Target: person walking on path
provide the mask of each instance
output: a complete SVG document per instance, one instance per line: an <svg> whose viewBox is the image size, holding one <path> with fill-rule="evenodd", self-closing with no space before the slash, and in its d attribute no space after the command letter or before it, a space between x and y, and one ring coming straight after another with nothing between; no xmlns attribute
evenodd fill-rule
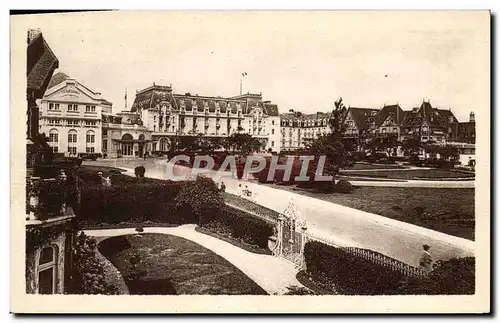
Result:
<svg viewBox="0 0 500 323"><path fill-rule="evenodd" d="M225 192L226 188L225 184L223 183L225 182L221 182L220 190L221 192Z"/></svg>
<svg viewBox="0 0 500 323"><path fill-rule="evenodd" d="M419 262L419 266L421 270L428 274L432 271L432 257L429 250L430 250L430 246L424 243L423 247L423 251L420 258Z"/></svg>

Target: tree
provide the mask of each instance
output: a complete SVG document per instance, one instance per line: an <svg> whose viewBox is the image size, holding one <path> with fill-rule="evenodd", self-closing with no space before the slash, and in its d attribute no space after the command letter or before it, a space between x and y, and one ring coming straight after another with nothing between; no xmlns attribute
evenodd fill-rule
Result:
<svg viewBox="0 0 500 323"><path fill-rule="evenodd" d="M330 133L320 135L316 138L310 141L307 144L304 150L305 154L314 156L315 160L311 163L314 169L320 156L326 156L326 159L323 172L324 175L336 176L340 169L346 168L352 165L354 161L353 157L350 151L350 147L346 147L343 137L346 127L346 125L343 121L347 113L347 109L342 102L342 97L334 103L335 106L331 113L329 124L331 130Z"/></svg>
<svg viewBox="0 0 500 323"><path fill-rule="evenodd" d="M192 216L195 219L187 219L190 220L198 220L199 224L203 224L211 222L225 209L225 203L214 181L210 178L198 176L196 181L186 181L181 184L181 189L175 200L177 210L184 216L188 218ZM192 221L184 221L188 223Z"/></svg>
<svg viewBox="0 0 500 323"><path fill-rule="evenodd" d="M233 152L236 152L244 156L246 156L253 152L258 151L262 145L260 141L249 134L243 133L234 133L229 137L227 138L229 146L232 148Z"/></svg>
<svg viewBox="0 0 500 323"><path fill-rule="evenodd" d="M402 145L405 155L409 155L417 153L419 153L421 148L422 148L422 143L420 137L421 136L415 135L417 136L413 136L406 139L402 142Z"/></svg>

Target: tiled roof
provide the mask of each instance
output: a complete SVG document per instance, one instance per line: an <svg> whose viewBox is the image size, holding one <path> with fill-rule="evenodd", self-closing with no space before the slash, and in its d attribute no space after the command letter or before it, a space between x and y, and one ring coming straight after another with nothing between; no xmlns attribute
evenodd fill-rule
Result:
<svg viewBox="0 0 500 323"><path fill-rule="evenodd" d="M359 129L362 130L369 128L370 125L373 120L372 118L374 118L373 113L377 113L380 111L377 109L365 108L349 107L349 110L354 121Z"/></svg>
<svg viewBox="0 0 500 323"><path fill-rule="evenodd" d="M63 82L68 79L70 79L70 76L62 72L57 72L59 73L54 74L51 79L47 88L48 89L49 89Z"/></svg>
<svg viewBox="0 0 500 323"><path fill-rule="evenodd" d="M152 89L148 91L142 91L137 93L133 104L131 110L133 112L139 109L147 109L155 107L158 104L163 101L172 102L172 94L169 92L158 88L156 89Z"/></svg>
<svg viewBox="0 0 500 323"><path fill-rule="evenodd" d="M44 92L50 80L52 74L59 64L58 60L46 42L41 34L40 34L28 44L27 52L28 51L27 87L29 90L38 91L42 90Z"/></svg>
<svg viewBox="0 0 500 323"><path fill-rule="evenodd" d="M267 102L251 100L247 105L246 98L241 97L227 98L211 96L204 96L185 94L187 95L173 94L170 87L154 85L146 89L142 90L137 93L131 110L135 112L138 108L143 109L148 109L153 108L162 101L171 102L175 108L180 108L182 100L187 111L192 111L195 101L198 112L202 112L205 108L205 102L207 103L210 112L215 112L216 108L216 102L218 102L221 113L226 113L229 105L232 113L237 113L237 105L239 102L243 114L249 114L254 107L262 107L265 113L270 116L278 116L278 105Z"/></svg>
<svg viewBox="0 0 500 323"><path fill-rule="evenodd" d="M454 122L458 122L458 121L451 110L441 109L436 109L441 116L446 120L448 121L449 117L453 117Z"/></svg>
<svg viewBox="0 0 500 323"><path fill-rule="evenodd" d="M379 126L390 116L396 123L400 123L403 119L404 117L404 113L400 106L398 105L388 105L383 107L375 117L375 126Z"/></svg>

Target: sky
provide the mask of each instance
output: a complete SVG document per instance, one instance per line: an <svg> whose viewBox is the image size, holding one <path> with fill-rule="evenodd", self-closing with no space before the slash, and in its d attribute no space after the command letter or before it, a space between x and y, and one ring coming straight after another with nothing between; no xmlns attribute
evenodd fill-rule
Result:
<svg viewBox="0 0 500 323"><path fill-rule="evenodd" d="M136 91L152 85L172 85L174 92L214 96L233 96L239 94L241 72L248 73L243 79L243 92L262 93L264 99L278 104L281 113L291 109L308 113L331 110L335 100L342 97L346 107L379 108L385 104L398 104L405 110L419 106L424 99L436 107L452 110L460 121L467 121L470 112L489 106L489 16L482 12L329 12L324 11L284 12L160 12L121 12L30 16L29 26L40 29L59 60L61 71L78 80L113 103L114 113L125 108L124 94L128 91L128 109L132 105Z"/></svg>

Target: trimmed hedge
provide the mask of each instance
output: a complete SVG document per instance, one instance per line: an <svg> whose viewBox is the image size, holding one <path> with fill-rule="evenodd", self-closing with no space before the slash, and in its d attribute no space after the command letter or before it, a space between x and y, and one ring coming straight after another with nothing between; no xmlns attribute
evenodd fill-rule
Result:
<svg viewBox="0 0 500 323"><path fill-rule="evenodd" d="M397 294L399 283L403 277L402 273L392 270L354 255L341 248L338 248L315 241L306 242L304 253L307 268L307 272L321 282L329 281L336 286L342 294L355 295L386 295Z"/></svg>
<svg viewBox="0 0 500 323"><path fill-rule="evenodd" d="M231 236L235 238L240 239L249 244L255 245L261 248L268 248L268 238L273 235L273 226L265 221L242 211L229 207L227 207L225 211L217 217L214 222L218 223L228 230ZM209 229L217 224L213 223L207 223L201 225Z"/></svg>
<svg viewBox="0 0 500 323"><path fill-rule="evenodd" d="M165 182L161 183L153 182L144 182L138 183L135 178L135 183L131 184L117 185L115 182L111 187L93 186L83 186L81 190L81 202L80 206L76 211L78 218L90 222L100 222L115 223L126 222L132 220L135 222L146 221L163 222L177 224L184 223L181 215L175 210L174 199L180 191L180 184L173 182Z"/></svg>
<svg viewBox="0 0 500 323"><path fill-rule="evenodd" d="M342 193L351 193L354 189L354 188L350 182L345 180L339 180L335 185L335 189L334 187L335 192Z"/></svg>

